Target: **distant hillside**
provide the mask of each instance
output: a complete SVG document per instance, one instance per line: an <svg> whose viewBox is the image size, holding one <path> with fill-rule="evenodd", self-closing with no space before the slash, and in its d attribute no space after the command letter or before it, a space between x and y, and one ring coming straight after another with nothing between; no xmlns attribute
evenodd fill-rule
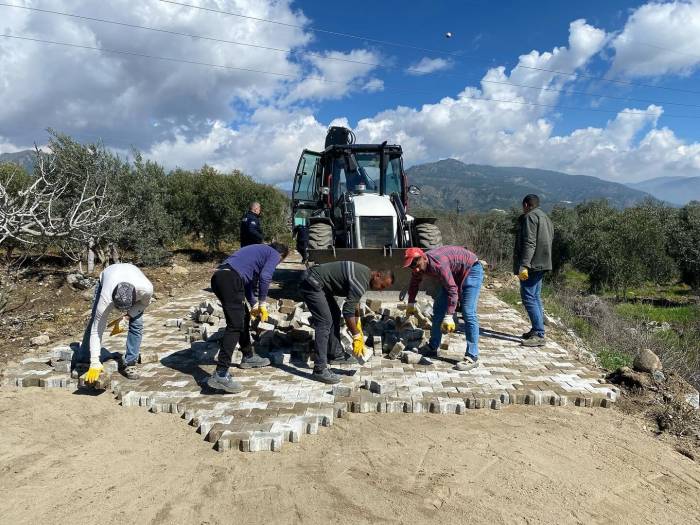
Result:
<svg viewBox="0 0 700 525"><path fill-rule="evenodd" d="M34 150L24 150L12 153L0 153L0 163L13 163L22 166L27 172L32 173L34 169L35 157L36 154Z"/></svg>
<svg viewBox="0 0 700 525"><path fill-rule="evenodd" d="M679 205L683 205L693 200L700 201L700 177L660 177L651 179L637 183L630 183L626 185L631 188L646 192L652 195L658 199Z"/></svg>
<svg viewBox="0 0 700 525"><path fill-rule="evenodd" d="M493 208L507 210L513 207L519 207L523 197L530 192L540 196L543 208L550 210L555 205L571 205L590 200L606 198L616 207L627 207L650 197L648 193L591 176L573 175L553 171L515 167L498 167L468 164L452 159L445 159L437 162L413 166L407 170L409 183L421 187L421 196L412 199L413 205L438 209L460 209L466 211L487 211Z"/></svg>

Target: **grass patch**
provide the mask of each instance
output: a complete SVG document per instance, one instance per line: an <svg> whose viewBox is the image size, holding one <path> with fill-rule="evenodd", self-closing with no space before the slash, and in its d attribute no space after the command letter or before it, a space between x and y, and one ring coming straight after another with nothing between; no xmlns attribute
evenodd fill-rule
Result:
<svg viewBox="0 0 700 525"><path fill-rule="evenodd" d="M692 305L682 306L665 307L642 303L621 303L615 306L615 312L623 318L631 320L663 322L667 322L676 325L688 324L694 322L700 321L700 307Z"/></svg>
<svg viewBox="0 0 700 525"><path fill-rule="evenodd" d="M563 286L573 290L582 291L588 290L590 287L590 283L588 275L584 273L574 269L568 265L567 265L558 272L550 277L559 287Z"/></svg>
<svg viewBox="0 0 700 525"><path fill-rule="evenodd" d="M497 291L498 298L512 306L519 306L519 303L521 303L521 299L519 290L510 288L502 288Z"/></svg>
<svg viewBox="0 0 700 525"><path fill-rule="evenodd" d="M631 288L627 292L627 298L634 299L648 299L665 300L678 303L686 303L692 300L693 293L691 288L687 285L681 283L669 285L670 284L662 285L651 283L646 284ZM617 294L614 290L607 290L602 295L607 298L616 298Z"/></svg>
<svg viewBox="0 0 700 525"><path fill-rule="evenodd" d="M610 349L603 349L597 353L598 360L601 366L606 369L612 371L625 366L632 367L633 358L630 355Z"/></svg>

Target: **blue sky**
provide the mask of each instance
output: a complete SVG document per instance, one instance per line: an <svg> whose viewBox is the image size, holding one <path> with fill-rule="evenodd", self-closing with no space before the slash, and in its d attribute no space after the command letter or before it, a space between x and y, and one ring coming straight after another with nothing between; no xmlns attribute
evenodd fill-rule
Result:
<svg viewBox="0 0 700 525"><path fill-rule="evenodd" d="M502 65L513 67L520 55L534 50L548 50L567 43L569 22L581 18L609 32L622 30L630 12L645 2L592 0L575 2L544 0L538 2L470 0L400 2L395 0L378 2L365 0L353 2L354 9L344 9L342 15L328 7L328 3L314 0L296 3L312 21L313 27L406 44L443 52L430 53L367 42L365 46L379 51L395 66L382 74L387 90L318 106L318 115L323 121L345 115L353 122L367 115L395 105L417 106L438 100L441 96L454 96L468 84L477 84L488 67ZM700 115L700 83L697 73L687 76L669 76L665 78L638 79L641 83L699 91L695 96L668 90L622 85L603 81L585 80L576 83L576 91L665 102L696 103L699 107L691 110L668 105L669 114ZM563 116L556 120L555 132L568 133L580 127L604 125L611 115L592 111L562 110ZM445 58L451 57L456 64L450 70L421 77L408 77L402 70L424 56ZM630 102L587 96L570 95L561 100L561 105L617 111L629 106ZM319 50L333 48L347 51L356 48L358 41L314 32L313 48ZM672 126L678 135L691 140L700 138L700 127L697 121L662 117L662 122ZM590 64L589 73L596 76L607 75L610 65L608 61L599 58ZM446 31L454 33L449 40L444 35Z"/></svg>
<svg viewBox="0 0 700 525"><path fill-rule="evenodd" d="M700 176L700 0L656 2L473 1L356 1L351 4L284 0L104 0L7 0L16 7L0 7L3 35L0 39L0 98L0 153L45 144L48 126L85 141L99 140L126 156L132 146L168 167L196 168L206 163L224 171L236 168L275 185L288 182L302 148L320 149L328 125L345 124L353 127L360 141L402 143L406 166L451 157L470 163L538 167L626 182L661 176ZM277 21L287 25L268 23L248 17ZM333 35L313 28L360 37ZM590 78L603 76L618 82Z"/></svg>

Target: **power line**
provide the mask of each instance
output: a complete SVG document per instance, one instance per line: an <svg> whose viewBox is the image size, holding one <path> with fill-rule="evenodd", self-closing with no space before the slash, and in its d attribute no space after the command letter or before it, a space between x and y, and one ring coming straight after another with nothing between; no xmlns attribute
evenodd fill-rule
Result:
<svg viewBox="0 0 700 525"><path fill-rule="evenodd" d="M129 56L143 58L210 67L284 77L297 79L297 75L262 70L217 64L171 57L165 57L136 52L70 43L13 35L1 34L2 37L46 44L50 44L82 49ZM587 108L511 100L507 100L488 98L482 98L474 96L462 95L463 98L486 102L503 103L537 107L541 107L613 114L617 115L619 111L591 108ZM315 80L325 83L348 85L347 81L337 81L319 77L307 76L300 80ZM416 90L399 90L391 88L388 90L397 93L417 93L435 95L435 92ZM664 116L669 118L700 119L700 116L688 115L679 115L665 114ZM647 111L628 111L624 114L647 116L654 115Z"/></svg>
<svg viewBox="0 0 700 525"><path fill-rule="evenodd" d="M462 58L484 61L491 63L491 59L459 53L420 47L391 41L380 40L362 36L293 24L221 10L179 2L172 0L157 0L161 2L188 8L247 19L315 32L355 39L391 46ZM566 76L579 77L606 82L624 85L642 87L694 94L700 94L700 91L649 84L619 79L614 79L606 77L573 72L567 72L532 66L527 66L519 63L514 67Z"/></svg>
<svg viewBox="0 0 700 525"><path fill-rule="evenodd" d="M329 56L309 51L299 52L292 49L279 48L244 42L222 39L199 34L187 33L141 25L75 14L45 9L7 4L0 1L0 6L10 7L90 21L155 32L184 37L215 42L256 48L288 54L293 54L314 56L320 59L344 62L371 66L380 68L397 70L401 68L384 64ZM565 94L586 96L631 102L640 102L658 105L671 105L683 107L693 107L700 108L700 104L695 104L667 101L657 101L649 99L592 93L585 91L577 91L540 86L521 84L511 81L499 81L482 79L471 79L462 75L441 72L440 75L486 83L528 89L561 93ZM425 74L430 72L419 68L409 67L404 70L411 73Z"/></svg>

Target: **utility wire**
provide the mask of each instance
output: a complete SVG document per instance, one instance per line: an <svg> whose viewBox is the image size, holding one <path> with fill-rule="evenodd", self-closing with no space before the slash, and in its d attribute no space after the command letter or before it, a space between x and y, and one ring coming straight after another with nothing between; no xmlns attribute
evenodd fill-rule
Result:
<svg viewBox="0 0 700 525"><path fill-rule="evenodd" d="M13 35L2 34L1 37L46 44L50 44L95 51L158 60L217 68L299 79L298 75L247 68L238 67L177 58L152 55L143 53L70 43ZM587 108L511 100L488 98L482 98L474 96L463 95L461 97L478 101L513 104L526 106L541 107L613 114L617 115L619 111L591 108ZM331 80L321 77L306 76L299 80L315 80L325 83L348 85L348 82ZM435 95L435 92L414 90L399 90L391 88L387 90L396 93L417 93ZM663 114L667 118L700 119L700 116L690 115L681 115ZM646 116L654 115L647 111L626 111L624 114Z"/></svg>
<svg viewBox="0 0 700 525"><path fill-rule="evenodd" d="M263 22L315 32L372 42L384 45L452 56L458 58L467 58L491 63L493 60L466 54L426 48L395 42L370 38L362 36L293 24L226 11L169 0L157 0L165 3L193 9ZM519 63L516 67L531 70L550 73L563 76L581 77L594 80L625 85L642 87L695 94L700 94L700 91L649 84L631 81L573 72L566 72L544 68L524 65Z"/></svg>
<svg viewBox="0 0 700 525"><path fill-rule="evenodd" d="M0 2L0 6L10 7L84 20L161 33L177 36L222 43L256 48L288 54L314 56L320 59L344 62L365 65L392 70L397 70L401 68L384 64L329 56L309 51L302 52L289 49L266 46L250 43L217 38L204 35L181 32L159 28L63 12L25 6L21 6ZM501 81L482 79L475 79L452 73L441 72L440 75L490 84L502 85L527 89L553 92L573 95L577 95L631 102L640 102L658 105L668 105L700 108L700 104L695 104L667 101L657 101L643 98L627 97L592 93L585 91L580 91L522 84L510 81ZM430 72L419 68L409 67L405 71L418 74L425 74Z"/></svg>

